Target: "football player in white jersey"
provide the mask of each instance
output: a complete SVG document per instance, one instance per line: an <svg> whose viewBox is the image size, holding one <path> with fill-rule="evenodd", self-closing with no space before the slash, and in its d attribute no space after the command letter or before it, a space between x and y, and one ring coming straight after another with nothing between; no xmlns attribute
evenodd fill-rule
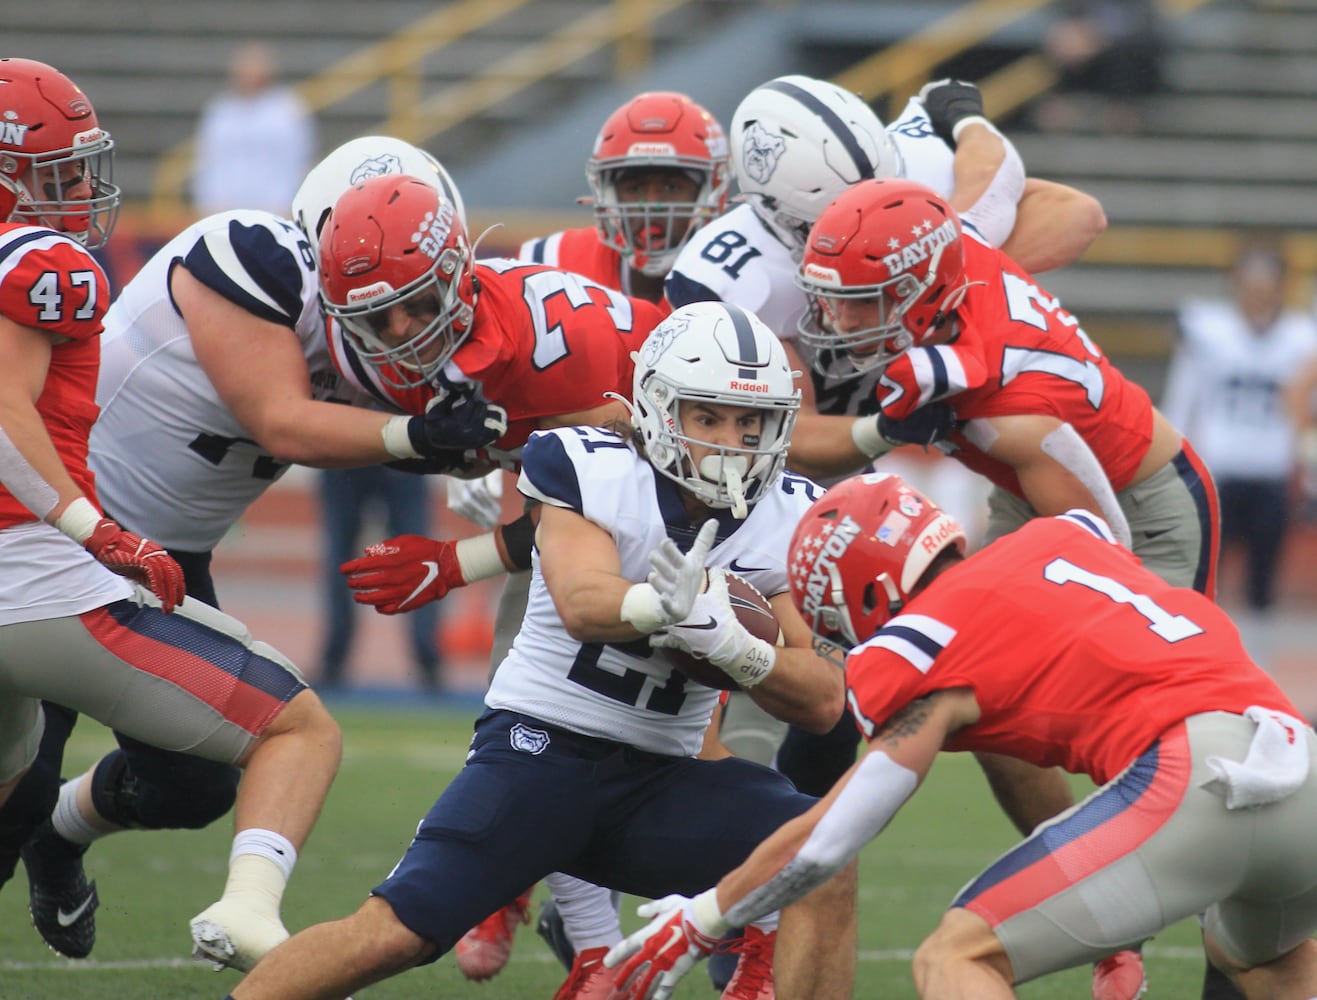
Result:
<svg viewBox="0 0 1317 1000"><path fill-rule="evenodd" d="M80 859L87 843L104 832L93 783L78 777L58 791L59 761L68 727L44 740L43 698L91 715L120 733L124 755L147 779L196 753L226 776L231 767L253 765L238 790L235 833L224 896L192 920L193 935L219 963L245 968L286 935L279 913L281 894L338 766L341 738L337 727L291 661L249 635L245 625L185 595L183 570L160 546L104 515L87 462L108 290L105 274L86 250L107 238L118 208L120 191L110 182L113 142L80 89L51 66L27 59L0 59L0 96L7 120L0 139L0 345L6 360L0 380L0 651L0 792L1 880L10 877L16 843L29 872L32 919L45 940L63 954L84 957L94 942L95 885L86 883ZM36 825L49 832L52 816L73 838L60 849L27 836ZM230 785L216 794L226 810L235 797Z"/></svg>
<svg viewBox="0 0 1317 1000"><path fill-rule="evenodd" d="M158 540L182 568L188 595L218 608L209 568L213 547L291 462L332 468L454 454L428 447L433 440L451 440L455 427L446 417L412 418L375 412L371 401L342 383L329 360L320 301L315 236L336 196L361 177L405 170L452 194L456 188L436 160L399 139L366 136L342 146L311 171L293 209L311 230L263 211L230 211L207 217L182 231L147 262L106 313L97 393L100 414L91 431L89 462L104 508L129 529ZM227 764L165 753L120 737L133 750L131 767L123 749L114 750L59 794L66 804L24 849L25 860L40 860L45 877L71 884L82 879L82 855L93 836L127 828L201 828L225 814L233 803L238 772ZM48 734L39 757L39 768L58 774L64 744L77 716L64 707L46 704ZM93 904L71 925L38 929L60 953L89 952L94 941ZM41 817L29 816L0 830L0 840L22 842ZM72 820L72 804L83 782L92 793L81 808L86 830ZM34 893L42 888L28 863Z"/></svg>
<svg viewBox="0 0 1317 1000"><path fill-rule="evenodd" d="M755 830L811 801L773 771L735 758L695 759L719 695L675 670L662 647L681 645L708 658L767 707L815 730L830 727L841 706L841 676L808 649L808 630L789 602L784 548L816 485L781 471L799 398L779 342L763 324L736 307L702 303L676 312L651 332L636 363L633 424L613 430L572 427L534 433L522 452L521 491L544 504L526 622L490 688L465 767L426 816L401 861L354 915L307 930L267 957L232 993L233 1000L293 1000L346 993L442 955L474 923L549 871L564 870L625 891L660 897L684 884L708 882ZM852 885L843 876L795 911L783 910L774 972L783 996L849 996L854 962ZM726 602L724 569L733 565L770 598L786 644L774 647L747 634ZM596 965L606 947L588 955Z"/></svg>

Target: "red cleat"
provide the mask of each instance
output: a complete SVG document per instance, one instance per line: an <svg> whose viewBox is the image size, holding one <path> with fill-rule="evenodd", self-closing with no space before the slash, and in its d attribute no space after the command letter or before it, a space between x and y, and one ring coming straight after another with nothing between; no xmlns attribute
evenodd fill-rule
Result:
<svg viewBox="0 0 1317 1000"><path fill-rule="evenodd" d="M1147 983L1141 954L1133 949L1119 952L1095 964L1092 981L1092 993L1094 1000L1138 1000L1145 992Z"/></svg>
<svg viewBox="0 0 1317 1000"><path fill-rule="evenodd" d="M458 941L455 949L457 964L466 978L473 981L484 981L498 974L507 963L512 949L515 932L519 924L528 924L531 920L529 910L532 887L470 930Z"/></svg>
<svg viewBox="0 0 1317 1000"><path fill-rule="evenodd" d="M728 950L741 954L734 975L721 994L721 1000L775 1000L775 991L773 977L773 961L776 932L766 934L754 926L745 928L743 939Z"/></svg>
<svg viewBox="0 0 1317 1000"><path fill-rule="evenodd" d="M616 970L607 968L603 964L603 959L609 949L604 946L585 950L576 955L572 968L566 980L554 995L553 1000L612 1000L616 995Z"/></svg>

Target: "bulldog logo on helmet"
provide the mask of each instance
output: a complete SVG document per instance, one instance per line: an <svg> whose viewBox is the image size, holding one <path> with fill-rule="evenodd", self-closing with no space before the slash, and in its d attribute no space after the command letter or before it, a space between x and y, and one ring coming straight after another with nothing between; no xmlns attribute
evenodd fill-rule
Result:
<svg viewBox="0 0 1317 1000"><path fill-rule="evenodd" d="M766 183L775 171L778 163L786 150L786 143L782 136L766 129L758 122L753 122L746 131L743 140L743 166L747 174L755 181L761 184Z"/></svg>
<svg viewBox="0 0 1317 1000"><path fill-rule="evenodd" d="M404 173L401 159L397 154L387 153L366 159L351 171L349 179L351 185L355 185L361 181L374 177L389 174L400 174Z"/></svg>

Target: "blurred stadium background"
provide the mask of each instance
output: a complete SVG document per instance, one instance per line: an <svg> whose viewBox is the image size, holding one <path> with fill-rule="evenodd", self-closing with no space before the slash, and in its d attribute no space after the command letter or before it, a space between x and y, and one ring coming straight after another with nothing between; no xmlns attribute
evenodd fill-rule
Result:
<svg viewBox="0 0 1317 1000"><path fill-rule="evenodd" d="M890 0L398 0L216 0L203 4L118 0L48 0L7 10L4 49L61 66L85 88L117 142L117 176L128 202L105 260L116 288L167 238L192 219L188 197L190 138L205 101L223 86L229 54L241 41L264 40L275 46L283 79L294 84L316 115L321 153L360 133L388 132L425 146L449 167L464 194L474 233L499 222L481 252L511 252L521 239L589 221L574 200L586 191L583 167L598 126L612 109L642 89L684 89L726 122L743 93L772 76L794 71L831 78L862 94L887 116L925 81L950 74L979 82L990 114L1012 135L1031 173L1078 186L1102 200L1111 224L1081 262L1044 278L1118 364L1158 398L1172 341L1171 316L1184 296L1215 293L1239 233L1267 226L1284 232L1295 269L1294 300L1311 307L1317 258L1317 64L1309 57L1317 34L1317 0L1158 0L1163 32L1162 87L1136 99L1137 128L1104 131L1102 106L1089 102L1065 130L1036 128L1037 110L1057 84L1058 70L1042 55L1041 40L1061 4L1042 0L907 3ZM315 674L318 648L320 546L309 472L292 470L219 548L215 576L225 605ZM1244 623L1260 656L1316 715L1317 691L1303 688L1314 666L1317 632L1307 625L1317 604L1317 532L1309 522L1284 560L1280 613L1264 624ZM451 596L442 626L452 686L474 693L483 685L492 584ZM362 613L349 679L388 692L405 690L411 681L399 623ZM472 530L446 512L436 490L436 517L447 535ZM1226 563L1222 601L1238 607L1237 567Z"/></svg>

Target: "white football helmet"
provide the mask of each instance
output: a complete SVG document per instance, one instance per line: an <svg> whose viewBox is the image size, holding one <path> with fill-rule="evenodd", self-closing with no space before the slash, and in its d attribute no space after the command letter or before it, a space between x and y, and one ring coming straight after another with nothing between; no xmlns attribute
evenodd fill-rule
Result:
<svg viewBox="0 0 1317 1000"><path fill-rule="evenodd" d="M633 419L649 462L661 473L715 508L729 508L739 518L776 483L785 464L790 437L800 405L800 392L795 386L785 350L776 335L754 315L734 305L718 302L697 302L678 308L653 330L635 356ZM742 438L742 447L717 446L683 430L680 404L685 400L764 410L761 434ZM715 450L696 465L688 446L692 443Z"/></svg>
<svg viewBox="0 0 1317 1000"><path fill-rule="evenodd" d="M387 136L364 136L349 141L339 146L310 170L293 198L292 207L293 219L308 237L315 253L319 253L319 239L330 211L341 196L357 183L375 176L390 174L414 176L435 188L455 207L464 229L466 225L464 204L456 186L445 169L433 155L403 140Z"/></svg>
<svg viewBox="0 0 1317 1000"><path fill-rule="evenodd" d="M730 132L731 157L741 193L772 232L800 258L812 223L833 199L852 184L868 178L905 175L902 157L876 114L860 97L824 80L798 75L778 77L750 91L734 112Z"/></svg>

